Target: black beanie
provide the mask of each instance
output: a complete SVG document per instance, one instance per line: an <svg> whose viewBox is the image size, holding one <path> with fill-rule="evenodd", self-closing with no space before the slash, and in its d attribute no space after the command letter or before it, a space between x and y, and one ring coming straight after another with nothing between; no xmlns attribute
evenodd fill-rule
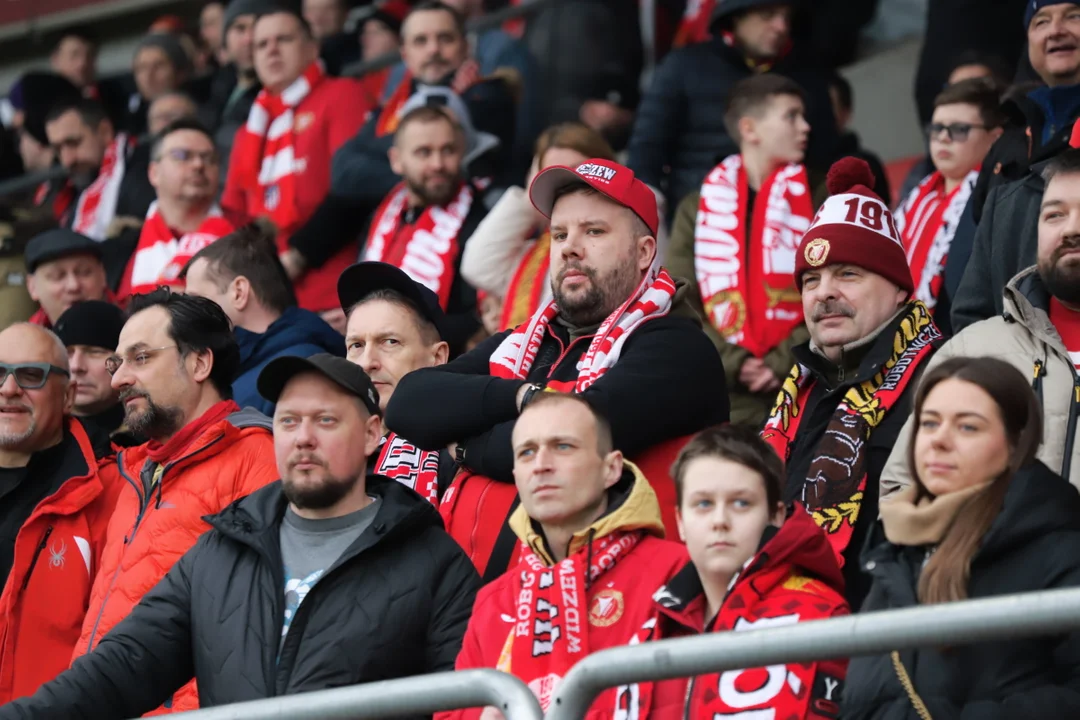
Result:
<svg viewBox="0 0 1080 720"><path fill-rule="evenodd" d="M92 300L77 303L64 312L54 325L54 331L66 347L77 345L103 348L113 352L117 347L120 333L126 321L126 315L119 307L104 301Z"/></svg>
<svg viewBox="0 0 1080 720"><path fill-rule="evenodd" d="M229 28L239 17L246 15L263 15L278 10L300 16L300 8L298 3L285 0L231 0L225 10L223 22L223 35L227 36ZM226 38L223 37L223 44Z"/></svg>
<svg viewBox="0 0 1080 720"><path fill-rule="evenodd" d="M18 110L22 110L24 114L23 129L41 145L49 145L45 129L46 117L53 107L80 99L82 94L69 80L55 73L33 71L24 75L11 92L11 103Z"/></svg>

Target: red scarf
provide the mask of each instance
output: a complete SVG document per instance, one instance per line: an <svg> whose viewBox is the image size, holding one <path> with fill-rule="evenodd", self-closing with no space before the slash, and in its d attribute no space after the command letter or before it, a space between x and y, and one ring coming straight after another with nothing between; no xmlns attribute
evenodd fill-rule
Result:
<svg viewBox="0 0 1080 720"><path fill-rule="evenodd" d="M215 204L195 232L180 234L168 226L158 209L156 200L150 207L141 231L138 244L127 266L118 291L120 297L125 298L130 295L151 292L158 286L184 287L179 275L191 258L200 250L221 237L233 232L234 228L222 215L221 211Z"/></svg>
<svg viewBox="0 0 1080 720"><path fill-rule="evenodd" d="M550 233L545 231L530 246L515 270L503 300L503 308L500 320L500 330L514 328L527 321L540 307L545 296L550 293Z"/></svg>
<svg viewBox="0 0 1080 720"><path fill-rule="evenodd" d="M793 280L799 242L809 227L814 215L809 184L804 166L792 164L779 169L764 181L754 204L748 241L747 228L749 184L740 154L727 158L708 175L701 189L695 232L695 272L707 317L728 342L743 347L756 357L762 357L790 335L793 329L803 322L802 302Z"/></svg>
<svg viewBox="0 0 1080 720"><path fill-rule="evenodd" d="M654 275L647 275L634 294L604 320L579 365L579 373L574 390L579 393L583 392L615 365L627 340L636 329L649 320L666 315L671 309L676 288L674 282L665 269L661 269ZM526 379L550 323L558 314L557 303L553 300L535 313L527 325L521 325L503 340L489 359L490 375L507 379Z"/></svg>
<svg viewBox="0 0 1080 720"><path fill-rule="evenodd" d="M1049 319L1057 331L1076 369L1080 372L1080 313L1065 306L1056 297L1051 297L1048 311Z"/></svg>
<svg viewBox="0 0 1080 720"><path fill-rule="evenodd" d="M979 174L977 167L967 175L961 183L948 194L944 192L945 180L941 173L936 171L925 178L908 196L895 216L916 288L914 297L934 310L944 282L944 270L950 245L962 214L970 198Z"/></svg>
<svg viewBox="0 0 1080 720"><path fill-rule="evenodd" d="M383 137L395 133L401 118L400 113L401 109L414 92L413 83L414 77L407 70L398 85L379 113L375 131L377 137ZM455 94L461 95L471 86L481 80L479 64L475 60L470 58L465 61L454 74L449 86Z"/></svg>
<svg viewBox="0 0 1080 720"><path fill-rule="evenodd" d="M527 684L539 700L543 711L547 711L560 682L574 665L589 654L588 591L606 571L631 552L644 534L638 531L612 533L586 546L553 567L548 566L530 549L524 547L514 592L517 599L516 623L499 660L497 669L510 673Z"/></svg>
<svg viewBox="0 0 1080 720"><path fill-rule="evenodd" d="M472 206L474 195L472 188L468 183L462 183L456 197L447 206L428 206L414 223L403 225L403 214L407 199L407 191L403 183L399 183L376 211L364 252L364 261L385 262L401 269L416 281L435 292L444 311L448 306L451 290L455 278L460 245L458 236Z"/></svg>
<svg viewBox="0 0 1080 720"><path fill-rule="evenodd" d="M392 432L384 438L375 467L375 473L397 481L415 491L437 508L439 507L438 486L439 452L424 451Z"/></svg>
<svg viewBox="0 0 1080 720"><path fill-rule="evenodd" d="M880 370L871 378L850 388L839 405L815 451L798 500L805 504L815 521L826 533L841 566L859 514L867 480L868 458L866 447L870 435L902 396L909 383L919 374L923 362L929 359L942 335L932 319L929 310L921 302L913 301L907 305L904 317L892 340L893 354ZM809 368L796 364L782 385L775 405L761 434L785 463L789 460L815 381Z"/></svg>
<svg viewBox="0 0 1080 720"><path fill-rule="evenodd" d="M711 36L710 29L712 15L718 0L689 0L678 28L673 43L673 48L679 48L708 40Z"/></svg>
<svg viewBox="0 0 1080 720"><path fill-rule="evenodd" d="M159 465L180 459L194 442L210 427L225 420L231 414L241 409L233 400L223 400L215 404L208 409L198 418L190 422L164 444L152 439L147 444L147 456L153 462Z"/></svg>
<svg viewBox="0 0 1080 720"><path fill-rule="evenodd" d="M300 220L297 205L298 166L295 156L295 110L325 77L321 64L317 61L309 66L302 75L280 94L272 94L264 89L257 96L249 114L246 125L237 132L232 162L239 164L240 171L246 175L246 181L241 184L247 187L259 187L262 191L258 207L250 208L252 217L267 215L283 232L293 228Z"/></svg>
<svg viewBox="0 0 1080 720"><path fill-rule="evenodd" d="M120 133L106 149L98 176L80 195L77 201L72 229L97 241L106 240L106 232L115 216L117 203L120 193L120 186L124 176L127 147L127 136Z"/></svg>

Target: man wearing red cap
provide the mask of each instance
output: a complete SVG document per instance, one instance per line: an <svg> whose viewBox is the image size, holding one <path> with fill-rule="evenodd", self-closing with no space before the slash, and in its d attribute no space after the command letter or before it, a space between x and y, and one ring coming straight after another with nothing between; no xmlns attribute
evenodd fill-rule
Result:
<svg viewBox="0 0 1080 720"><path fill-rule="evenodd" d="M799 245L794 280L800 292L810 341L793 349L797 363L786 378L762 434L785 462L787 473L784 502L801 501L825 531L844 570L847 599L852 607L858 607L869 585L860 572L857 558L868 528L877 518L878 485L881 473L910 410L918 374L943 338L924 303L912 298L914 285L894 218L885 203L872 191L873 175L865 161L847 157L834 165L828 176L829 196Z"/></svg>
<svg viewBox="0 0 1080 720"><path fill-rule="evenodd" d="M594 158L573 168L558 166L543 171L533 182L529 196L538 210L551 220L550 272L553 298L522 325L495 336L448 365L419 370L403 378L387 406L387 426L427 451L452 446L461 469L440 506L449 530L490 579L504 571L517 544L503 523L515 498L511 433L519 413L540 391L579 393L611 420L614 446L630 458L664 441L679 438L728 419L726 385L719 355L701 328L701 320L684 306L685 282L651 269L656 252L657 208L654 193L626 167Z"/></svg>

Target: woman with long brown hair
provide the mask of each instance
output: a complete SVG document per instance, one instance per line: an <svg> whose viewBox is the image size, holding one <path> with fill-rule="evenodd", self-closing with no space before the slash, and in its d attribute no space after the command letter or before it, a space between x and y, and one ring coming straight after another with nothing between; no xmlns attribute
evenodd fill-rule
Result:
<svg viewBox="0 0 1080 720"><path fill-rule="evenodd" d="M880 506L881 517L860 560L873 582L862 611L884 610L1080 585L1080 495L1074 487L1034 458L1042 439L1041 410L1026 378L1008 363L992 358L951 358L930 371L923 380L915 401L916 428L908 451L914 485ZM1019 719L1080 717L1080 636L1076 633L945 648L926 648L851 660L841 713L844 720Z"/></svg>

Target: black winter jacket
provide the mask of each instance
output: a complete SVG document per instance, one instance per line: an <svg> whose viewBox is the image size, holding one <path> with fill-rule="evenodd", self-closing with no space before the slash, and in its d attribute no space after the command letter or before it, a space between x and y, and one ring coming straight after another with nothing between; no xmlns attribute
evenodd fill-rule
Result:
<svg viewBox="0 0 1080 720"><path fill-rule="evenodd" d="M921 696L934 720L1036 720L1080 717L1080 632L1049 637L1036 637L956 647L946 651L930 648L899 653L916 692ZM1075 488L1040 462L1022 469L1013 479L1000 515L996 518L971 563L969 595L972 599L1080 585L1080 496ZM846 720L919 720L887 654L850 660L843 698L842 717ZM875 528L861 560L874 582L862 610L871 611L916 606L916 587L928 549L893 545L885 540L880 522Z"/></svg>
<svg viewBox="0 0 1080 720"><path fill-rule="evenodd" d="M381 501L373 522L317 583L301 604L278 655L284 615L285 586L278 532L287 503L280 482L273 483L206 519L213 527L94 649L34 695L0 708L0 718L80 718L99 720L137 716L156 708L193 676L197 679L201 706L205 707L453 669L480 580L465 554L443 530L437 510L399 483L377 476L367 476L367 492Z"/></svg>
<svg viewBox="0 0 1080 720"><path fill-rule="evenodd" d="M740 150L724 128L723 118L729 93L737 82L754 74L740 52L717 39L672 51L657 67L650 87L640 103L629 146L629 166L642 181L663 190L672 209L688 194L698 190L706 175L722 159ZM808 102L807 118L812 129L806 164L820 170L826 169L835 158L838 139L825 73L797 65L794 56L789 56L778 63L774 71L792 78L805 90Z"/></svg>

